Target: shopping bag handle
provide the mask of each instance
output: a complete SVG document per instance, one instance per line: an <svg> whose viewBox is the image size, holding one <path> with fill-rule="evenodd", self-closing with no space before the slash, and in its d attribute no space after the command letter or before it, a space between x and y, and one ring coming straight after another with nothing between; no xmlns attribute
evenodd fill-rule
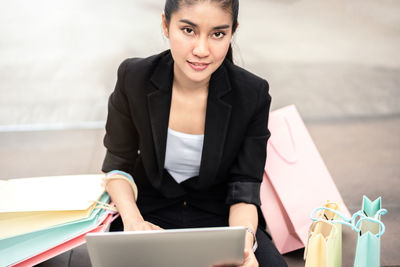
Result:
<svg viewBox="0 0 400 267"><path fill-rule="evenodd" d="M387 210L385 209L380 209L375 213L376 214L372 217L367 216L365 212L362 210L360 210L353 215L352 220L352 224L355 225L357 233L358 232L362 231L361 230L359 227L361 221L366 220L376 223L378 223L380 226L381 231L377 234L376 233L376 237L380 237L385 231L385 227L383 223L383 222L380 221L379 216L383 215L387 213ZM356 222L358 216L359 217L361 218Z"/></svg>
<svg viewBox="0 0 400 267"><path fill-rule="evenodd" d="M293 164L297 162L298 160L297 156L297 152L296 145L294 140L293 133L292 129L288 120L286 117L283 117L289 133L292 146L294 151L294 155L293 158L288 157L290 156L285 157L273 143L274 142L270 141L268 143L280 158L284 161L290 164Z"/></svg>
<svg viewBox="0 0 400 267"><path fill-rule="evenodd" d="M352 222L355 226L356 223L355 222L357 218L358 217L362 218L363 217L368 217L373 218L377 220L379 220L379 216L384 215L388 212L387 211L386 209L379 209L375 214L373 217L368 216L365 212L364 210L360 210L353 214L352 218Z"/></svg>
<svg viewBox="0 0 400 267"><path fill-rule="evenodd" d="M354 214L353 217L351 219L347 219L343 214L336 210L330 208L324 207L318 207L313 210L311 214L311 220L314 221L320 221L322 220L327 221L333 224L336 223L337 223L349 226L350 227L354 230L357 231L357 229L352 222L353 222L353 220ZM339 216L342 220L330 220L319 218L314 218L314 214L320 210L327 210Z"/></svg>
<svg viewBox="0 0 400 267"><path fill-rule="evenodd" d="M330 208L324 207L317 207L319 208L315 208L311 214L311 220L314 221L326 220L332 223L338 223L349 226L350 227L355 231L359 233L361 232L360 225L362 221L366 220L377 223L380 225L380 231L376 236L376 237L380 237L385 231L385 227L383 223L383 222L378 219L380 215L383 215L387 213L387 209L381 209L376 212L374 216L375 217L370 217L366 216L364 212L361 210L353 214L352 218L348 219L341 213L338 211ZM314 218L314 214L320 210L327 210L339 216L342 220L329 220L318 218ZM356 222L358 216L359 217L361 218Z"/></svg>
<svg viewBox="0 0 400 267"><path fill-rule="evenodd" d="M375 223L379 224L380 228L380 231L374 236L379 237L384 234L385 230L385 226L382 221L379 220L374 218L363 216L365 217L360 218L355 226L357 230L357 232L361 233L361 228L360 226L361 222L365 220Z"/></svg>
<svg viewBox="0 0 400 267"><path fill-rule="evenodd" d="M92 201L93 203L97 203L96 204L95 208L98 208L106 210L113 212L118 212L117 208L116 208L115 204L109 204L104 202L98 201Z"/></svg>
<svg viewBox="0 0 400 267"><path fill-rule="evenodd" d="M332 220L328 220L320 218L317 218L313 221L316 223L320 222L323 223L330 225L330 226L334 226L334 221ZM334 236L336 233L336 229L333 227L334 229ZM311 234L310 232L309 235Z"/></svg>

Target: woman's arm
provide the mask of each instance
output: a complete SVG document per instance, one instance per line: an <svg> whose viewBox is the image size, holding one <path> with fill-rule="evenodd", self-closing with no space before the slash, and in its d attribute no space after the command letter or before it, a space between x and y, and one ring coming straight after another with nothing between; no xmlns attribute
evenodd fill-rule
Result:
<svg viewBox="0 0 400 267"><path fill-rule="evenodd" d="M252 204L244 203L238 203L231 205L230 209L229 220L229 226L243 226L250 229L254 234L256 230L258 222L258 215L256 206ZM245 246L244 257L244 264L238 267L257 267L259 266L253 250L254 239L252 234L250 232L246 232ZM214 265L214 267L232 267L232 265Z"/></svg>
<svg viewBox="0 0 400 267"><path fill-rule="evenodd" d="M258 215L257 206L261 204L259 195L260 189L266 157L266 146L270 133L267 127L268 123L268 116L271 100L268 92L269 86L267 82L263 80L259 93L252 118L247 128L246 136L242 143L242 147L237 156L237 163L232 166L231 171L231 179L228 185L227 203L230 205L229 226L244 226L250 230L246 233L244 263L241 267L257 267L258 263L253 250L258 223Z"/></svg>
<svg viewBox="0 0 400 267"><path fill-rule="evenodd" d="M112 179L107 184L106 189L110 196L112 200L115 204L119 212L123 222L124 227L124 231L150 230L160 230L161 228L151 223L144 220L136 204L135 198L133 190L131 186L127 181L120 179Z"/></svg>
<svg viewBox="0 0 400 267"><path fill-rule="evenodd" d="M252 204L242 203L237 203L230 206L229 223L230 226L243 226L250 229L255 234L257 229L258 223L258 215L256 206ZM254 242L253 234L248 231L246 233L245 250L252 250Z"/></svg>
<svg viewBox="0 0 400 267"><path fill-rule="evenodd" d="M118 67L118 77L115 89L109 98L108 107L108 113L106 127L106 134L104 140L104 145L108 149L102 167L102 171L106 173L116 170L131 173L133 164L136 160L138 155L138 143L139 138L138 133L132 119L128 100L124 89L125 81L125 73L130 60L126 60ZM136 204L134 192L129 182L121 179L110 179L107 183L106 189L120 214L122 219L125 231L161 229L151 223L145 222Z"/></svg>
<svg viewBox="0 0 400 267"><path fill-rule="evenodd" d="M253 251L253 246L255 241L253 234L249 231L251 231L255 234L257 229L258 221L258 215L256 206L254 204L242 203L237 203L230 206L229 225L232 226L243 226L249 229L246 233L245 245L244 258L244 263L239 267L259 267L257 260Z"/></svg>

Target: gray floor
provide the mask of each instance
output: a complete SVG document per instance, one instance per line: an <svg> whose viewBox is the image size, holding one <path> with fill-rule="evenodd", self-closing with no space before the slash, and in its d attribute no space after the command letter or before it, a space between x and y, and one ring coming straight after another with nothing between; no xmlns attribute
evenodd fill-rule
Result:
<svg viewBox="0 0 400 267"><path fill-rule="evenodd" d="M400 155L400 141L395 137L400 135L400 117L380 119L365 119L361 121L344 121L307 123L308 128L337 185L343 196L345 202L352 212L360 208L363 193L372 199L383 196L383 206L389 210L388 214L382 217L387 229L382 239L382 251L381 262L383 266L395 266L400 264L400 256L398 252L400 245L400 226L398 222L400 218L400 197L398 193L400 166L398 162ZM94 173L98 173L104 153L104 149L101 145L104 130L67 130L61 131L20 132L0 133L0 166L2 178L50 175ZM67 266L68 260L72 260L70 266L90 266L86 250L84 246L40 264L40 266ZM343 266L350 266L353 260L354 254L355 236L350 232L345 230L343 246ZM302 251L298 251L285 256L290 266L303 266Z"/></svg>
<svg viewBox="0 0 400 267"><path fill-rule="evenodd" d="M266 78L270 82L274 109L295 103L302 116L347 205L352 212L360 209L362 194L372 198L383 196L383 205L390 212L382 217L388 231L382 237L381 266L400 266L400 193L400 52L400 2L393 0L247 0L241 1L240 27L235 40L235 59L238 64ZM110 1L35 1L19 0L5 4L0 11L0 160L0 179L70 174L99 173L104 153L102 141L107 99L115 82L117 65L126 57L149 55L169 46L161 36L159 18L164 0L115 0L111 6ZM40 264L42 266L81 266L90 266L85 245ZM345 230L343 250L343 266L352 266L355 236ZM284 255L290 266L304 266L301 250Z"/></svg>

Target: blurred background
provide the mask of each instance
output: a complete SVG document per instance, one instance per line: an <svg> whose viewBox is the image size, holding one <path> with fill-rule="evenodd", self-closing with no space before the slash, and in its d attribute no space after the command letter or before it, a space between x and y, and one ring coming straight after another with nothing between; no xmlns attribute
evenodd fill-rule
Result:
<svg viewBox="0 0 400 267"><path fill-rule="evenodd" d="M268 80L271 88L272 110L291 104L296 104L350 211L360 209L363 193L372 199L383 196L383 206L390 211L383 219L388 228L382 242L382 265L387 266L399 266L400 257L397 251L400 246L400 193L400 7L400 0L241 0L240 5L239 28L234 39L234 58L236 63ZM104 153L102 141L107 110L107 100L115 85L117 68L124 59L130 57L146 57L168 48L168 41L163 37L161 29L161 16L164 0L88 0L82 1L72 0L1 1L0 18L0 179L70 174L99 173ZM74 266L85 266L88 259L79 255L85 255L85 248L75 250ZM301 252L286 256L290 266L301 266ZM60 264L73 256L67 253L42 265ZM351 243L343 255L350 263L354 252Z"/></svg>

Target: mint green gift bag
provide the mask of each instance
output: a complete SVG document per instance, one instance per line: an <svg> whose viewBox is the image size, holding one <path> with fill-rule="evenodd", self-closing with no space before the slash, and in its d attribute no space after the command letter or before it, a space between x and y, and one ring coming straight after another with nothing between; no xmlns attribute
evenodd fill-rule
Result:
<svg viewBox="0 0 400 267"><path fill-rule="evenodd" d="M381 208L381 197L378 198L373 202L365 196L363 196L362 210L358 212L358 216L360 216L360 218L356 224L353 218L353 223L359 232L355 256L354 267L380 267L380 238L385 231L385 227L381 220L381 215L383 215L388 211Z"/></svg>

